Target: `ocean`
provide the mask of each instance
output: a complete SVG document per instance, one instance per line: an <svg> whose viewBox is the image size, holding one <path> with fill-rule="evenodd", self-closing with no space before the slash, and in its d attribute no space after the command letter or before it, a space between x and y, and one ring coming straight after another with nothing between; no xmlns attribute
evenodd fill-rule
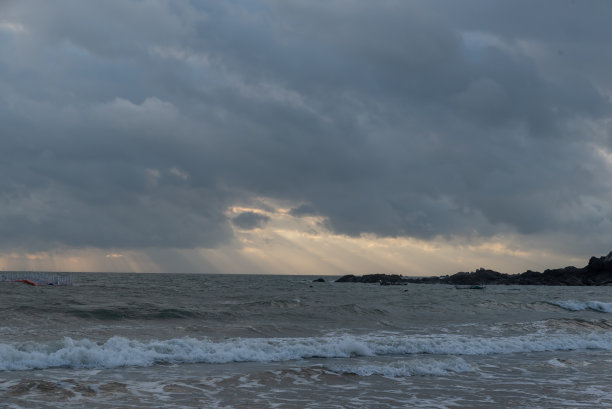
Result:
<svg viewBox="0 0 612 409"><path fill-rule="evenodd" d="M311 281L316 277L290 276L147 274L74 274L75 286L31 286L21 283L0 283L0 408L458 408L612 408L612 288L599 287L489 286L483 290L457 290L453 286L417 284L395 286Z"/></svg>

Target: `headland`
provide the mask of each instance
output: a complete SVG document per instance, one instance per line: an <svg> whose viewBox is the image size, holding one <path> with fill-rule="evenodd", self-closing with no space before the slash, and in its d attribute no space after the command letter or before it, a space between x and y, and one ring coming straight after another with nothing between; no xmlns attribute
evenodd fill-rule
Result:
<svg viewBox="0 0 612 409"><path fill-rule="evenodd" d="M340 282L377 283L383 285L398 285L410 283L432 284L469 285L547 285L570 286L593 286L612 285L612 251L607 256L597 257L591 257L587 265L581 268L571 266L554 269L548 269L542 272L528 270L518 274L505 274L493 270L481 268L472 272L459 272L452 275L425 277L408 277L396 274L371 274L360 276L346 275L335 281Z"/></svg>

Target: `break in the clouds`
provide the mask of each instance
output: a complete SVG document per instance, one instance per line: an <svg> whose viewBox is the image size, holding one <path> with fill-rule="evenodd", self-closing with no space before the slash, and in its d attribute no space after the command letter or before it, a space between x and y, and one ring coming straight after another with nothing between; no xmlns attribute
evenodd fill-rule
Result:
<svg viewBox="0 0 612 409"><path fill-rule="evenodd" d="M147 248L212 248L233 243L233 225L246 230L264 226L269 219L264 213L227 214L230 206L255 206L262 197L288 205L285 215L320 217L320 229L345 236L405 237L425 240L493 237L504 233L539 241L543 249L571 249L584 255L606 252L612 240L612 52L612 4L607 1L344 1L252 1L110 0L4 1L0 5L0 249L38 251L60 248L140 249Z"/></svg>

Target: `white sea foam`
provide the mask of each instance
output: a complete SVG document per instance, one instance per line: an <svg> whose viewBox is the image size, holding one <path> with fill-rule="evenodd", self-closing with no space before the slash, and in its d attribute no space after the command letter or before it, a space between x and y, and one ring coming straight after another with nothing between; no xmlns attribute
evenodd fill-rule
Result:
<svg viewBox="0 0 612 409"><path fill-rule="evenodd" d="M570 300L566 301L552 301L548 303L555 305L567 310L572 311L580 311L589 309L600 312L608 313L612 313L612 303L608 302L592 301L583 301Z"/></svg>
<svg viewBox="0 0 612 409"><path fill-rule="evenodd" d="M583 334L534 334L510 337L474 337L450 334L430 335L390 335L380 336L375 334L358 336L344 335L329 337L295 338L237 338L218 341L207 339L183 338L160 340L139 341L120 337L112 337L102 344L86 339L76 340L68 338L52 343L0 344L0 370L17 370L58 367L83 368L109 368L127 366L149 366L161 363L208 363L285 361L312 358L339 358L344 357L410 354L477 355L585 349L595 349L612 350L612 332L594 332Z"/></svg>
<svg viewBox="0 0 612 409"><path fill-rule="evenodd" d="M557 358L554 358L547 361L547 363L551 366L556 367L563 368L567 367L567 365L564 361Z"/></svg>

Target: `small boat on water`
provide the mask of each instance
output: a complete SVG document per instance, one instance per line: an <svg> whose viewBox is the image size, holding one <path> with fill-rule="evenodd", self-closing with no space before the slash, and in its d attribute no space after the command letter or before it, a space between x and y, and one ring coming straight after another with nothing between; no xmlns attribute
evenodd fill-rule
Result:
<svg viewBox="0 0 612 409"><path fill-rule="evenodd" d="M458 289L484 289L487 287L483 284L476 284L474 285L455 285L455 288Z"/></svg>

